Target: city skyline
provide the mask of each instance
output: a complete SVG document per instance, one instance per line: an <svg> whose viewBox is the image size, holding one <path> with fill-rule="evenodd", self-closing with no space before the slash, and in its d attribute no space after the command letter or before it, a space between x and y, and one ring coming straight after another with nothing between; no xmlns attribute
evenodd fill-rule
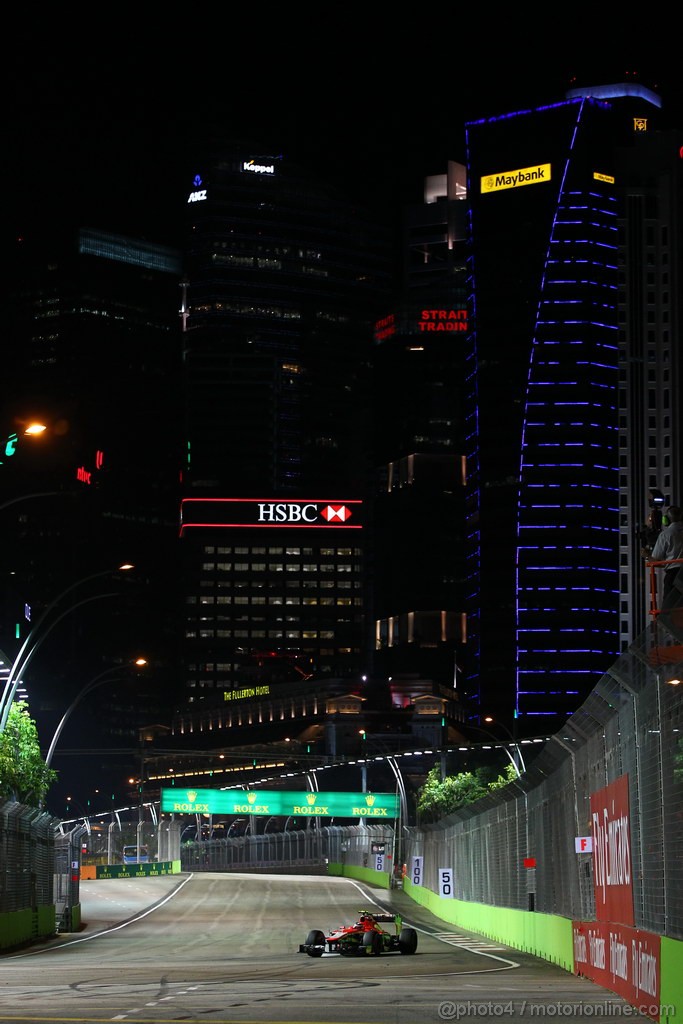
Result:
<svg viewBox="0 0 683 1024"><path fill-rule="evenodd" d="M312 175L348 189L350 195L398 221L401 206L420 197L425 176L444 173L449 161L462 155L466 119L514 110L525 103L561 101L572 80L559 64L547 79L519 75L508 89L506 76L492 77L485 66L456 93L466 78L460 71L450 79L443 67L426 86L415 86L414 80L385 81L381 89L343 79L332 89L329 77L301 88L302 68L298 67L285 87L264 99L260 90L235 92L232 74L218 87L220 72L199 79L190 96L181 95L182 81L174 80L162 98L148 87L154 76L172 65L170 53L165 63L155 60L127 77L128 85L110 77L112 70L123 71L109 54L84 53L82 82L57 61L43 69L12 113L10 135L20 174L11 221L18 225L25 219L30 229L49 236L53 223L85 224L163 242L180 240L188 192L187 175L200 145L207 144L219 120L219 141L228 143L236 137L256 139L273 151L253 155L315 164L307 168ZM47 89L50 71L58 71L52 92ZM18 128L21 109L32 114ZM128 54L142 52L142 38ZM616 80L620 75L600 75L599 80ZM299 86L299 104L291 99Z"/></svg>
<svg viewBox="0 0 683 1024"><path fill-rule="evenodd" d="M4 66L6 89L4 185L11 231L27 231L42 219L73 218L88 226L160 234L154 240L175 242L195 147L216 128L225 140L251 139L298 163L315 162L319 176L348 189L355 201L396 206L420 200L423 177L444 172L448 160L465 161L465 121L561 98L575 76L615 81L635 72L660 91L671 117L682 106L683 84L677 72L657 65L661 41L655 34L621 40L613 28L584 37L578 27L555 39L537 18L532 30L547 33L543 45L527 46L524 22L510 26L505 49L474 43L483 28L475 14L453 22L453 52L426 56L427 27L406 24L380 35L381 17L353 25L354 5L344 5L345 18L334 18L335 45L310 46L304 31L306 7L295 18L280 15L264 27L243 11L234 17L229 36L212 39L191 24L183 38L160 46L156 26L136 17L135 31L125 23L111 25L96 47L84 47L66 24L18 27L14 48ZM472 32L472 53L464 44Z"/></svg>

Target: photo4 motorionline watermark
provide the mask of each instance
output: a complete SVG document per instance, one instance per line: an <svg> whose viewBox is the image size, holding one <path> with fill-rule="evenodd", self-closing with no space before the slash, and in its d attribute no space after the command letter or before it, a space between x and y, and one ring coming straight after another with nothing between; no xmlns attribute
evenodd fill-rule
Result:
<svg viewBox="0 0 683 1024"><path fill-rule="evenodd" d="M444 1001L438 1005L438 1016L440 1020L455 1021L471 1017L514 1017L526 1015L532 1017L592 1017L596 1018L648 1016L658 1020L676 1016L676 1007L672 1005L641 1004L637 1005L621 1004L607 1000L599 1002L533 1002L526 1000L515 1002L510 1000L498 1002L488 1001Z"/></svg>

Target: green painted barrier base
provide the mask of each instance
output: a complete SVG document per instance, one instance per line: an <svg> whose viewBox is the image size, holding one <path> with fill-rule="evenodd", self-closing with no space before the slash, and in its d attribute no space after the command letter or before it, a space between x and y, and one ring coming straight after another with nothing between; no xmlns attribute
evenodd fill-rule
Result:
<svg viewBox="0 0 683 1024"><path fill-rule="evenodd" d="M50 905L21 911L0 913L0 949L7 950L19 948L51 937L56 934L56 913L54 905Z"/></svg>
<svg viewBox="0 0 683 1024"><path fill-rule="evenodd" d="M454 899L446 899L421 886L415 886L405 877L403 888L408 896L445 922L469 930L556 964L573 974L574 967L572 921L559 916L466 902ZM659 1024L674 1024L683 1012L683 941L661 936L659 1006L672 1008L672 1014L662 1013Z"/></svg>
<svg viewBox="0 0 683 1024"><path fill-rule="evenodd" d="M403 888L407 895L444 921L477 933L556 964L571 972L574 967L572 925L570 920L558 916L443 898L422 886L415 886L405 877Z"/></svg>
<svg viewBox="0 0 683 1024"><path fill-rule="evenodd" d="M390 875L385 872L379 872L373 869L352 865L347 865L339 863L328 863L327 868L328 875L353 878L364 882L376 888L390 889Z"/></svg>

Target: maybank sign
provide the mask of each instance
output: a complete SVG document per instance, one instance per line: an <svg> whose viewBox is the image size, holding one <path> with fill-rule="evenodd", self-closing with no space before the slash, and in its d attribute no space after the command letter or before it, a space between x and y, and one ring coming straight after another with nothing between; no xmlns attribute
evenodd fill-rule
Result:
<svg viewBox="0 0 683 1024"><path fill-rule="evenodd" d="M365 818L375 820L390 820L398 817L399 811L398 796L394 794L378 793L313 792L304 791L232 790L183 789L178 788L161 788L161 811L167 813L194 814L215 814Z"/></svg>
<svg viewBox="0 0 683 1024"><path fill-rule="evenodd" d="M481 193L483 194L535 184L551 181L551 164L540 165L483 176L481 180Z"/></svg>

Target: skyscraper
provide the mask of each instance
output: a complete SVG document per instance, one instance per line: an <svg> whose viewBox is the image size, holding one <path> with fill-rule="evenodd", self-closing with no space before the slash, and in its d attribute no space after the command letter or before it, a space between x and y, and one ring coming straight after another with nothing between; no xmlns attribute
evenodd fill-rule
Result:
<svg viewBox="0 0 683 1024"><path fill-rule="evenodd" d="M631 82L614 87L577 88L559 103L469 123L466 127L471 220L470 293L472 320L467 369L468 539L469 630L475 654L468 686L475 707L502 715L521 732L532 733L556 726L575 709L621 650L620 610L630 599L620 570L627 559L625 509L634 502L626 472L619 474L620 433L619 404L620 317L629 317L623 270L644 257L640 239L630 234L629 189L649 167L640 144L654 130L661 99L651 90Z"/></svg>
<svg viewBox="0 0 683 1024"><path fill-rule="evenodd" d="M200 163L188 190L188 239L182 315L184 352L186 454L182 543L186 590L186 680L188 700L208 706L223 703L225 691L239 691L245 679L265 685L311 677L358 679L370 656L364 597L365 528L360 502L368 492L371 464L369 383L371 326L390 289L388 234L374 219L319 180L325 177L246 143L223 146ZM283 519L274 513L267 523L233 515L260 507L289 509ZM345 507L353 517L342 541L333 529ZM325 527L324 510L330 508L326 529L311 529L310 511L315 505L317 525ZM199 508L203 514L191 526L184 514ZM297 525L288 512L305 508Z"/></svg>
<svg viewBox="0 0 683 1024"><path fill-rule="evenodd" d="M424 201L404 209L402 247L404 262L400 301L375 324L373 352L377 491L375 509L377 540L374 560L375 674L389 678L394 703L409 702L411 689L437 684L455 698L466 649L463 579L463 506L465 477L463 451L463 366L468 325L465 265L466 218L465 166L450 161L446 173L424 179Z"/></svg>

